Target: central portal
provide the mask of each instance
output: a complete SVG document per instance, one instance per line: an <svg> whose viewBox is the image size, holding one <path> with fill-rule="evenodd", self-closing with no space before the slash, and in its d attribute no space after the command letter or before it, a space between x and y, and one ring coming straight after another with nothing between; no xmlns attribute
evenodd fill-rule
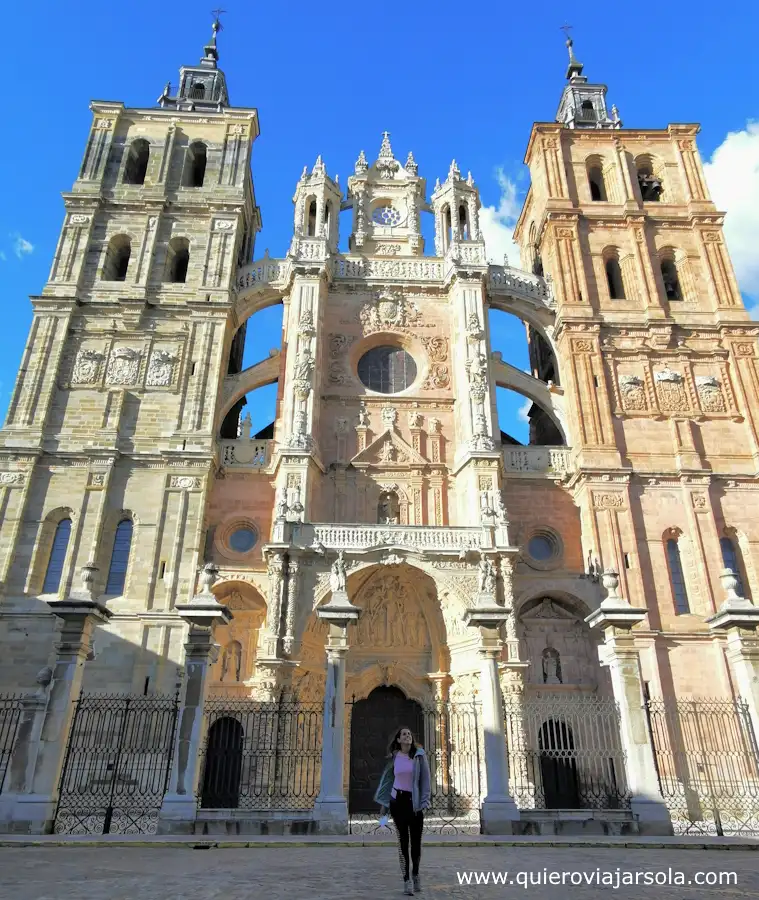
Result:
<svg viewBox="0 0 759 900"><path fill-rule="evenodd" d="M351 721L349 808L349 813L378 813L379 809L373 798L387 759L387 748L397 729L405 725L411 729L417 743L421 743L424 723L421 706L415 701L408 698L399 688L393 686L377 688L365 699L356 702L353 706Z"/></svg>

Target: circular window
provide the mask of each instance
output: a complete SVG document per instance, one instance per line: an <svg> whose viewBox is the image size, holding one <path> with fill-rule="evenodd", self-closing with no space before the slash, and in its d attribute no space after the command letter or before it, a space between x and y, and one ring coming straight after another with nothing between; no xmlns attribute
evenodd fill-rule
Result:
<svg viewBox="0 0 759 900"><path fill-rule="evenodd" d="M528 546L528 552L533 559L540 562L546 562L554 555L554 549L550 540L546 537L542 535L537 535L530 539Z"/></svg>
<svg viewBox="0 0 759 900"><path fill-rule="evenodd" d="M254 547L257 542L258 537L255 531L248 527L240 527L231 532L228 538L228 543L231 549L237 553L247 553Z"/></svg>
<svg viewBox="0 0 759 900"><path fill-rule="evenodd" d="M561 564L562 550L562 542L558 534L549 528L540 528L532 533L526 543L524 550L524 561L533 568L544 570L555 568Z"/></svg>
<svg viewBox="0 0 759 900"><path fill-rule="evenodd" d="M414 382L417 374L416 364L412 356L402 349L390 346L380 346L370 350L361 357L358 364L357 374L362 384L371 390L386 394L392 394L405 390Z"/></svg>
<svg viewBox="0 0 759 900"><path fill-rule="evenodd" d="M372 221L376 224L382 226L395 227L401 224L402 218L400 211L391 206L387 205L376 208L372 215Z"/></svg>

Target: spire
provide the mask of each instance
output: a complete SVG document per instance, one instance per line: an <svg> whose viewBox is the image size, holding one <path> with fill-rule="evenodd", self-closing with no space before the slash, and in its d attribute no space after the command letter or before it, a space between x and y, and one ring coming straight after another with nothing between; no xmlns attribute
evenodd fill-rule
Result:
<svg viewBox="0 0 759 900"><path fill-rule="evenodd" d="M375 164L376 168L379 173L381 178L390 180L394 178L395 174L400 168L400 164L395 160L389 139L389 132L385 131L383 134L383 138L378 158Z"/></svg>
<svg viewBox="0 0 759 900"><path fill-rule="evenodd" d="M389 139L389 132L385 131L383 134L383 138L378 159L392 159L394 158Z"/></svg>
<svg viewBox="0 0 759 900"><path fill-rule="evenodd" d="M223 29L219 16L225 12L222 8L211 11L214 16L214 21L212 25L212 37L208 44L205 45L204 50L205 55L201 63L211 63L215 69L219 57L216 40L217 33Z"/></svg>
<svg viewBox="0 0 759 900"><path fill-rule="evenodd" d="M218 32L223 29L219 18L225 11L220 9L213 10L212 37L204 47L204 55L197 65L181 66L179 81L175 94L171 96L172 86L168 83L157 102L163 108L185 109L191 111L221 111L229 102L224 73L218 66L219 55L216 41Z"/></svg>
<svg viewBox="0 0 759 900"><path fill-rule="evenodd" d="M566 25L561 27L566 36L566 46L568 50L569 58L569 62L566 74L567 81L582 76L583 66L574 56L573 45L573 40L569 32L573 26Z"/></svg>

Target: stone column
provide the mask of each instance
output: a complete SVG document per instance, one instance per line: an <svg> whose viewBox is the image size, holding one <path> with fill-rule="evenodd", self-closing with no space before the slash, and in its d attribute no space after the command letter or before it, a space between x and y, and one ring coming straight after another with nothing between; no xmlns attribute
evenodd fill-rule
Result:
<svg viewBox="0 0 759 900"><path fill-rule="evenodd" d="M727 596L717 613L706 620L712 631L725 633L726 637L728 663L741 697L747 705L754 732L755 739L759 740L759 630L759 609L746 598L738 595L737 590L739 583L735 573L729 569L724 569L720 577Z"/></svg>
<svg viewBox="0 0 759 900"><path fill-rule="evenodd" d="M12 819L15 805L20 795L29 793L32 785L34 772L40 747L40 741L48 703L48 689L52 680L52 669L46 666L37 675L38 690L22 699L22 709L14 746L8 762L8 768L6 774L6 790L0 797L0 831L13 831Z"/></svg>
<svg viewBox="0 0 759 900"><path fill-rule="evenodd" d="M185 652L185 669L169 786L160 811L158 834L192 833L197 811L197 790L200 771L201 746L204 735L204 709L210 678L211 668L218 657L219 648L214 639L215 628L221 624L227 624L232 618L231 612L217 601L210 589L219 568L207 563L201 576L201 590L189 603L176 605L176 611L189 626Z"/></svg>
<svg viewBox="0 0 759 900"><path fill-rule="evenodd" d="M464 617L467 625L478 629L480 638L479 652L481 659L480 681L481 711L481 725L484 737L484 755L486 779L486 794L482 802L483 833L505 835L517 832L520 814L515 802L509 791L509 774L502 699L499 676L499 664L503 647L500 631L511 611L497 604L495 598L495 576L494 569L487 570L487 560L481 562L480 590L475 607L467 610Z"/></svg>
<svg viewBox="0 0 759 900"><path fill-rule="evenodd" d="M91 563L82 568L83 589L73 592L67 600L48 601L49 608L63 622L59 642L56 646L57 657L53 667L52 678L36 750L30 747L31 756L23 764L24 771L12 776L18 788L23 780L23 792L17 793L11 814L13 830L20 833L41 834L53 832L59 785L75 709L75 702L80 696L86 660L92 649L92 637L95 626L106 622L112 613L94 599L91 589L96 568ZM29 736L31 740L33 724L30 723ZM39 711L29 710L35 717ZM22 766L20 757L16 765Z"/></svg>
<svg viewBox="0 0 759 900"><path fill-rule="evenodd" d="M672 835L671 817L661 794L652 745L647 722L639 655L632 632L633 626L641 622L647 613L646 609L633 607L617 593L618 575L614 569L607 569L601 579L608 594L598 609L585 618L589 626L600 628L604 635L604 643L599 650L600 663L609 668L614 696L620 710L620 737L626 757L626 770L628 786L631 792L631 811L637 818L641 834Z"/></svg>
<svg viewBox="0 0 759 900"><path fill-rule="evenodd" d="M358 620L360 609L352 605L343 585L342 589L334 590L329 604L316 609L318 618L327 622L329 629L326 651L327 663L324 702L322 738L321 777L320 791L315 803L314 812L321 833L346 834L348 829L348 809L344 789L345 705L346 656L348 649L348 626Z"/></svg>

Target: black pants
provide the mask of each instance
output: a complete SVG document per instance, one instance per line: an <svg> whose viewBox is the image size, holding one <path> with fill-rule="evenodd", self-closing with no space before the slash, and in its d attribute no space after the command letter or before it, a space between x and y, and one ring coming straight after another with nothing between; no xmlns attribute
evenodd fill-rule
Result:
<svg viewBox="0 0 759 900"><path fill-rule="evenodd" d="M399 847L399 859L404 881L410 880L409 867L409 841L410 845L411 875L418 875L421 852L421 842L424 816L422 811L414 813L411 792L397 791L397 797L390 802L390 812L397 831Z"/></svg>

